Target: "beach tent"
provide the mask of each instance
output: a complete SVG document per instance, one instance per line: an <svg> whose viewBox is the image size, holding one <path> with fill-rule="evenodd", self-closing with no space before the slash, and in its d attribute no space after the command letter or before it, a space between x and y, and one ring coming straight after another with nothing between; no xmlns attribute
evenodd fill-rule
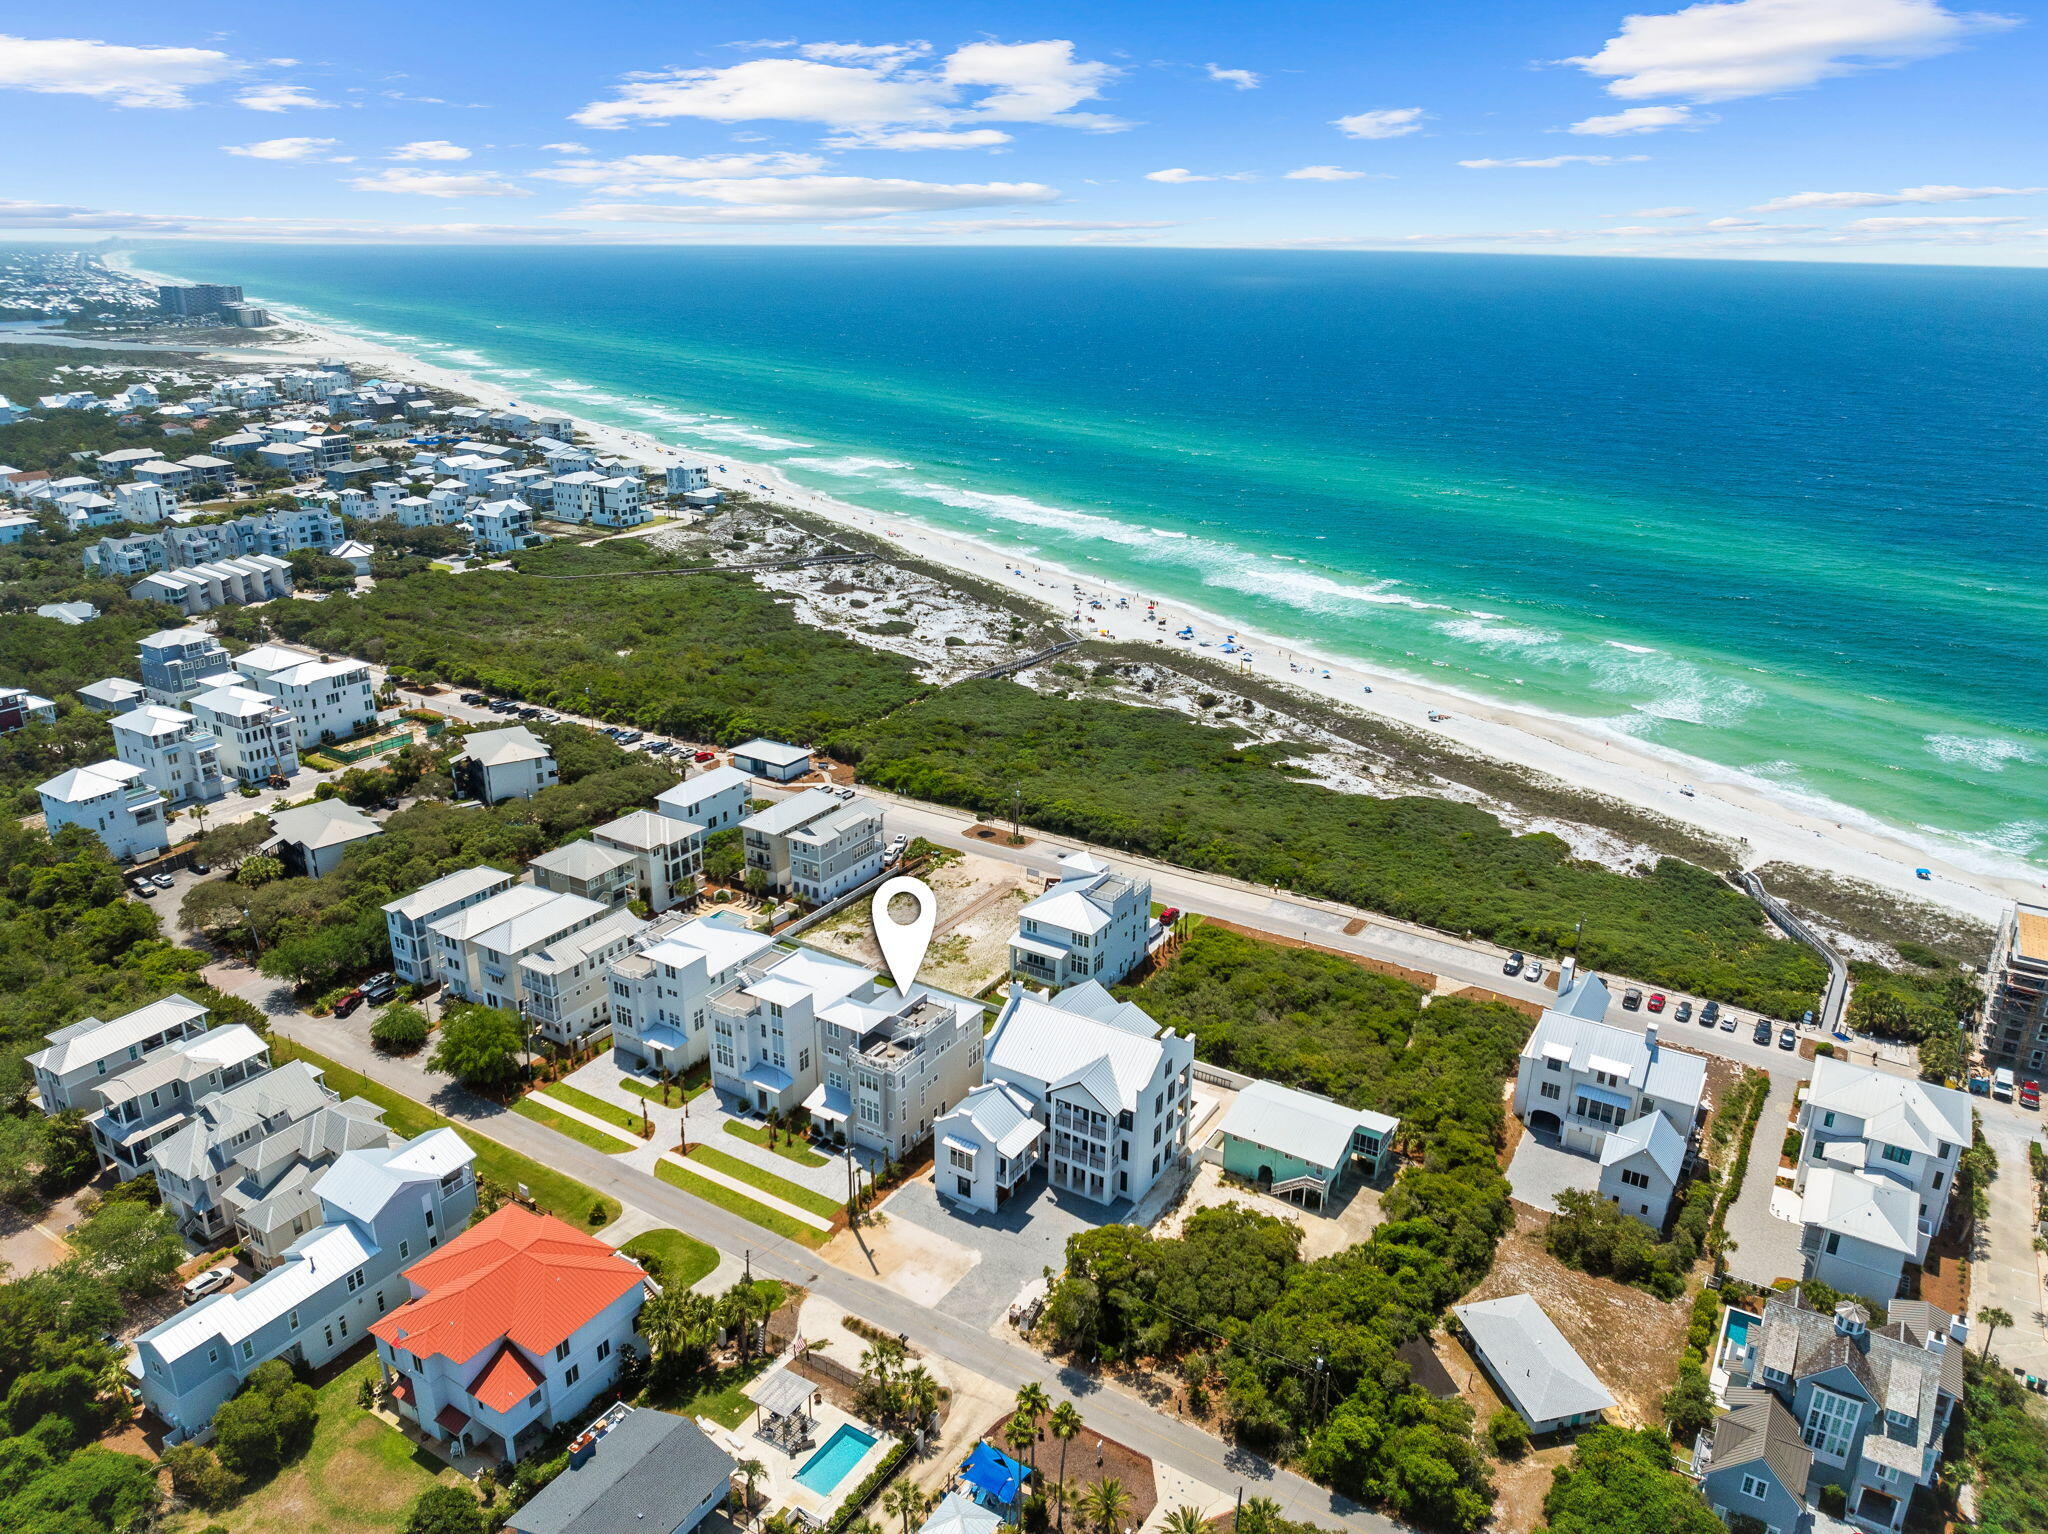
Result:
<svg viewBox="0 0 2048 1534"><path fill-rule="evenodd" d="M1024 1482L1030 1472L1026 1466L985 1442L979 1442L961 1468L962 1478L977 1492L989 1501L1004 1506L1014 1505L1020 1497Z"/></svg>

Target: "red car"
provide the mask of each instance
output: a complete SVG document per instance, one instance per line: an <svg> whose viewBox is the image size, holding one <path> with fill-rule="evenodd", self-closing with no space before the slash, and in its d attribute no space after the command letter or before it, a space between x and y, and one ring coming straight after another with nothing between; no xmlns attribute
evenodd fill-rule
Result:
<svg viewBox="0 0 2048 1534"><path fill-rule="evenodd" d="M1648 999L1648 1010L1652 1013L1660 1013L1664 1010L1666 1003L1666 996L1661 993L1652 993Z"/></svg>
<svg viewBox="0 0 2048 1534"><path fill-rule="evenodd" d="M694 753L693 760L701 763L715 759L715 753L708 750L701 750Z"/></svg>
<svg viewBox="0 0 2048 1534"><path fill-rule="evenodd" d="M2018 1099L2021 1106L2028 1109L2038 1110L2040 1103L2040 1091L2038 1082L2031 1080L2021 1082L2018 1093Z"/></svg>
<svg viewBox="0 0 2048 1534"><path fill-rule="evenodd" d="M365 999L360 990L352 990L335 1002L332 1014L337 1017L347 1017L364 1004Z"/></svg>

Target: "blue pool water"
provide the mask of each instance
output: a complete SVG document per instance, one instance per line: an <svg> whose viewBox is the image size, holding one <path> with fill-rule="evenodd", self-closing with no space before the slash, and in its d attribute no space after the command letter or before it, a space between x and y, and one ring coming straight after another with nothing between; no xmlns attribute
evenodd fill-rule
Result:
<svg viewBox="0 0 2048 1534"><path fill-rule="evenodd" d="M1731 1310L1728 1314L1726 1326L1726 1336L1730 1348L1739 1348L1746 1345L1747 1335L1752 1323L1756 1319L1747 1313Z"/></svg>
<svg viewBox="0 0 2048 1534"><path fill-rule="evenodd" d="M807 1460L795 1477L799 1484L819 1495L829 1495L877 1441L876 1436L849 1425L841 1425L820 1449Z"/></svg>

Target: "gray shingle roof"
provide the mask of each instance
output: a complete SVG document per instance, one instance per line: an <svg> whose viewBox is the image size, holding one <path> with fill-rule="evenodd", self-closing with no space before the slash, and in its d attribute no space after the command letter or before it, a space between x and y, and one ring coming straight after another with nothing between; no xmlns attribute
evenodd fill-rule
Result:
<svg viewBox="0 0 2048 1534"><path fill-rule="evenodd" d="M1452 1308L1496 1380L1511 1394L1517 1407L1534 1424L1606 1409L1615 1401L1531 1295L1521 1294Z"/></svg>
<svg viewBox="0 0 2048 1534"><path fill-rule="evenodd" d="M511 1528L518 1534L641 1534L673 1528L682 1516L729 1482L736 1463L688 1419L647 1408L631 1410L598 1438L592 1458L564 1472L512 1516Z"/></svg>
<svg viewBox="0 0 2048 1534"><path fill-rule="evenodd" d="M1784 1489L1795 1497L1802 1497L1812 1463L1812 1454L1803 1443L1797 1423L1783 1403L1768 1390L1737 1388L1728 1390L1729 1411L1714 1423L1711 1468L1718 1470L1758 1460L1766 1463Z"/></svg>

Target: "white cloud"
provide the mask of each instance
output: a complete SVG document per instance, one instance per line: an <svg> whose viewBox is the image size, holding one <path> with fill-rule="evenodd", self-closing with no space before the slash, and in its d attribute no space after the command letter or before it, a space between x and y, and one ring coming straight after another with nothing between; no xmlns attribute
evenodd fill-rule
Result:
<svg viewBox="0 0 2048 1534"><path fill-rule="evenodd" d="M472 158L472 150L444 140L426 140L406 143L396 147L387 158L396 161L460 161Z"/></svg>
<svg viewBox="0 0 2048 1534"><path fill-rule="evenodd" d="M1698 211L1695 207L1679 205L1634 210L1625 216L1640 218L1669 218L1691 215Z"/></svg>
<svg viewBox="0 0 2048 1534"><path fill-rule="evenodd" d="M471 197L532 196L532 191L511 185L492 173L454 173L395 167L348 179L350 186L363 191L417 195L440 198Z"/></svg>
<svg viewBox="0 0 2048 1534"><path fill-rule="evenodd" d="M1377 109L1335 119L1332 125L1348 136L1361 139L1388 139L1419 133L1430 114L1418 107L1392 109Z"/></svg>
<svg viewBox="0 0 2048 1534"><path fill-rule="evenodd" d="M541 150L569 154L587 154L591 152L587 146L579 143L571 142L561 142L539 145Z"/></svg>
<svg viewBox="0 0 2048 1534"><path fill-rule="evenodd" d="M1181 184L1214 180L1211 176L1197 174L1186 168L1169 168L1146 173L1144 179L1151 181L1172 184Z"/></svg>
<svg viewBox="0 0 2048 1534"><path fill-rule="evenodd" d="M1209 79L1231 85L1240 90L1258 89L1262 82L1262 76L1250 70L1233 68L1223 68L1213 63L1204 65Z"/></svg>
<svg viewBox="0 0 2048 1534"><path fill-rule="evenodd" d="M350 161L352 156L337 156L327 153L341 142L335 138L283 137L238 145L223 145L223 149L231 155L282 162Z"/></svg>
<svg viewBox="0 0 2048 1534"><path fill-rule="evenodd" d="M1309 165L1285 173L1283 179L1330 182L1346 181L1369 178L1370 172L1350 170L1328 165ZM1374 179L1384 179L1379 177L1370 177Z"/></svg>
<svg viewBox="0 0 2048 1534"><path fill-rule="evenodd" d="M1898 64L1950 50L1973 34L2014 24L2013 19L1980 12L1952 12L1942 0L1704 0L1673 13L1626 16L1619 31L1595 54L1561 60L1606 81L1606 93L1627 100L1676 95L1696 101L1721 101L1810 86L1823 79L1867 68Z"/></svg>
<svg viewBox="0 0 2048 1534"><path fill-rule="evenodd" d="M1002 130L990 128L930 129L906 128L849 128L836 133L824 140L826 147L838 149L929 150L957 150L990 149L1013 141L1013 135Z"/></svg>
<svg viewBox="0 0 2048 1534"><path fill-rule="evenodd" d="M304 87L288 84L270 84L248 87L235 96L236 103L248 109L269 112L281 112L294 109L322 110L337 107L336 103L319 99Z"/></svg>
<svg viewBox="0 0 2048 1534"><path fill-rule="evenodd" d="M1060 197L1056 189L1037 183L932 183L906 179L816 175L812 176L710 179L672 183L661 190L717 206L677 206L662 204L597 204L550 216L612 222L744 223L818 222L847 219L868 219L908 212L936 212L959 208L1052 202Z"/></svg>
<svg viewBox="0 0 2048 1534"><path fill-rule="evenodd" d="M684 70L625 78L609 99L591 103L571 116L576 123L607 129L685 118L733 123L762 120L821 123L840 130L941 129L981 120L1051 123L1107 131L1127 126L1113 118L1071 110L1094 96L1120 72L1110 65L1076 59L1069 40L1010 44L978 42L956 49L934 68L908 68L915 55L907 44L879 50L862 45L811 45L833 51L828 57L758 58L725 68Z"/></svg>
<svg viewBox="0 0 2048 1534"><path fill-rule="evenodd" d="M691 118L728 122L770 119L846 126L945 121L947 92L941 83L924 76L893 78L873 69L790 58L762 58L721 69L690 70L622 83L612 99L590 104L572 115L572 120L596 128L621 128L633 122Z"/></svg>
<svg viewBox="0 0 2048 1534"><path fill-rule="evenodd" d="M1646 161L1650 157L1642 154L1625 156L1561 154L1542 158L1486 158L1457 161L1461 167L1476 169L1515 168L1556 168L1572 164L1609 165Z"/></svg>
<svg viewBox="0 0 2048 1534"><path fill-rule="evenodd" d="M1628 108L1618 113L1591 117L1569 125L1565 131L1579 135L1602 136L1621 136L1655 132L1671 128L1702 126L1717 120L1710 115L1700 114L1686 106L1659 105Z"/></svg>
<svg viewBox="0 0 2048 1534"><path fill-rule="evenodd" d="M217 50L185 47L124 46L93 40L66 38L33 39L0 34L0 89L19 89L40 93L85 95L119 107L182 108L193 104L186 93L194 87L215 83L243 73L244 66Z"/></svg>
<svg viewBox="0 0 2048 1534"><path fill-rule="evenodd" d="M899 44L874 45L831 43L816 43L804 45L797 51L807 58L831 62L870 65L892 68L927 54L931 51L931 44L920 40Z"/></svg>
<svg viewBox="0 0 2048 1534"><path fill-rule="evenodd" d="M689 158L669 155L632 155L609 160L579 159L531 173L535 178L622 194L656 193L705 180L801 174L822 170L826 163L822 156L801 153L763 152Z"/></svg>
<svg viewBox="0 0 2048 1534"><path fill-rule="evenodd" d="M1968 187L1949 185L1928 185L1888 193L1868 192L1801 193L1778 198L1756 206L1752 211L1767 212L1806 208L1852 208L1944 203L2000 197L2037 195L2048 191L2048 187Z"/></svg>
<svg viewBox="0 0 2048 1534"><path fill-rule="evenodd" d="M1892 232L1921 229L2003 226L2029 222L2026 218L2015 216L1924 216L1872 217L1854 220L1843 226L1846 230L1865 232Z"/></svg>
<svg viewBox="0 0 2048 1534"><path fill-rule="evenodd" d="M975 105L978 115L1001 120L1027 122L1059 122L1102 130L1118 129L1126 125L1114 119L1090 114L1073 114L1071 108L1100 95L1101 88L1120 73L1114 66L1074 58L1074 44L1066 39L1012 44L981 42L965 45L948 56L942 67L944 80L957 86L994 88Z"/></svg>

